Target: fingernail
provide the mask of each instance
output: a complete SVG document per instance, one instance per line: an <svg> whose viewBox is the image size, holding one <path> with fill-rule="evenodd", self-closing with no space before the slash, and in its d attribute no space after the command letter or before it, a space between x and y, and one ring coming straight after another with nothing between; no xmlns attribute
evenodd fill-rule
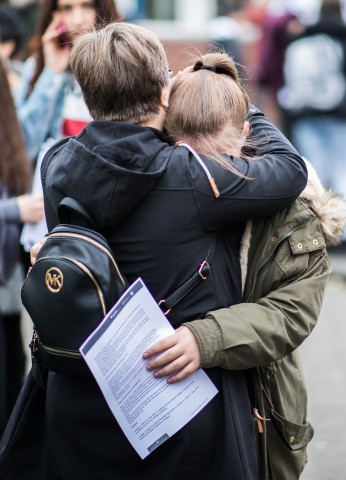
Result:
<svg viewBox="0 0 346 480"><path fill-rule="evenodd" d="M148 352L144 352L143 357L144 358L146 359L147 358L150 356Z"/></svg>

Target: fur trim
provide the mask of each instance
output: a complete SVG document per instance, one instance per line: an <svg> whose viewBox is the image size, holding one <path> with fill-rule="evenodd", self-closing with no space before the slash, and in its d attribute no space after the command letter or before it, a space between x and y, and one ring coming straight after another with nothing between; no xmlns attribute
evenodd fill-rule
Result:
<svg viewBox="0 0 346 480"><path fill-rule="evenodd" d="M319 217L325 238L327 246L335 246L341 242L346 223L346 205L341 196L331 191L324 191L324 194L311 201L311 208L316 214Z"/></svg>
<svg viewBox="0 0 346 480"><path fill-rule="evenodd" d="M308 200L310 203L310 207L316 214L319 217L325 238L327 246L335 246L341 242L346 223L346 204L341 195L339 195L330 190L325 190L321 183L315 170L311 163L305 159L308 172L308 182L306 187L299 197Z"/></svg>
<svg viewBox="0 0 346 480"><path fill-rule="evenodd" d="M307 184L304 190L299 197L309 200L313 199L324 193L325 190L321 183L316 171L312 165L308 160L304 158L306 165L308 173L308 179Z"/></svg>
<svg viewBox="0 0 346 480"><path fill-rule="evenodd" d="M245 226L244 232L241 240L240 251L239 255L240 255L241 278L242 286L242 293L244 289L247 273L248 267L248 254L250 246L252 235L252 220L248 220Z"/></svg>
<svg viewBox="0 0 346 480"><path fill-rule="evenodd" d="M340 243L342 239L346 224L346 203L342 197L334 192L325 190L320 181L316 172L311 163L304 159L306 163L308 171L308 179L307 186L301 194L300 198L308 200L310 204L310 208L313 210L320 220L327 246L334 246ZM252 235L252 220L249 220L246 224L244 232L242 237L240 249L240 260L242 283L242 292L244 289L248 267L248 256Z"/></svg>

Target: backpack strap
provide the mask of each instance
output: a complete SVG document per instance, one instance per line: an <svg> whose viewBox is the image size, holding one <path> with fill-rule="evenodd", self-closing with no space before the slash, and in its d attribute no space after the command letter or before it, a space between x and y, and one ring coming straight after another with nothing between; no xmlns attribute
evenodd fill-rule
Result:
<svg viewBox="0 0 346 480"><path fill-rule="evenodd" d="M216 241L216 237L214 237L204 260L197 271L176 290L165 299L161 300L158 304L164 312L166 316L177 303L181 301L193 288L203 281L207 279L211 271L210 264L214 253ZM62 223L72 224L88 228L94 228L95 223L90 215L83 205L76 200L70 197L66 197L59 203L58 210L59 221Z"/></svg>
<svg viewBox="0 0 346 480"><path fill-rule="evenodd" d="M179 302L196 286L203 281L207 279L211 271L210 264L214 253L216 241L216 237L215 236L209 248L205 258L196 272L176 290L165 299L160 300L158 304L163 311L164 315L168 315L172 309Z"/></svg>
<svg viewBox="0 0 346 480"><path fill-rule="evenodd" d="M74 199L70 197L65 197L60 203L58 207L58 214L60 223L76 225L89 228L95 228L95 223L87 210L81 203Z"/></svg>

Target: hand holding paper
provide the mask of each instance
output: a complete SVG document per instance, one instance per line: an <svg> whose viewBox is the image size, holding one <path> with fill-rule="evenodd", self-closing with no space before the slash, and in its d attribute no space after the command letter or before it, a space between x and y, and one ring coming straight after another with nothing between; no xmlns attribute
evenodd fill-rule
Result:
<svg viewBox="0 0 346 480"><path fill-rule="evenodd" d="M161 354L147 364L147 370L151 371L155 370L154 375L157 379L165 376L170 375L167 380L170 383L175 383L189 376L200 367L200 354L198 344L194 335L188 327L182 326L177 329L175 333L164 339L159 341L145 351L143 357L147 359L161 352Z"/></svg>
<svg viewBox="0 0 346 480"><path fill-rule="evenodd" d="M93 374L111 410L128 439L143 459L178 431L205 407L217 393L217 389L203 370L197 368L200 363L198 346L192 332L186 327L181 327L175 332L140 278L130 286L96 329L79 349ZM155 376L146 367L147 360L143 357L145 351L150 358L156 352L163 352L149 362L152 368L160 368ZM165 377L167 371L171 373L175 370L179 371L170 383Z"/></svg>

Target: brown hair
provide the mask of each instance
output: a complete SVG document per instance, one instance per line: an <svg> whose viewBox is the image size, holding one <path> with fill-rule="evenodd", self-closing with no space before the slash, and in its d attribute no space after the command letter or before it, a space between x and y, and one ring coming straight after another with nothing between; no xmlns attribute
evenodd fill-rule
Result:
<svg viewBox="0 0 346 480"><path fill-rule="evenodd" d="M34 87L36 82L41 74L44 67L44 59L42 43L42 37L52 20L54 11L58 10L58 0L43 0L41 6L36 32L34 36L31 40L29 46L30 53L35 56L36 62L34 74L29 84L29 87L28 96ZM99 28L107 24L121 19L121 18L116 6L115 0L94 0L96 12L96 23L95 27Z"/></svg>
<svg viewBox="0 0 346 480"><path fill-rule="evenodd" d="M70 61L72 70L81 87L85 102L91 114L94 119L120 121L132 123L142 123L154 117L159 111L162 89L169 84L169 79L167 59L162 45L154 33L137 25L125 23L112 23L102 29L82 36L76 40L72 49Z"/></svg>
<svg viewBox="0 0 346 480"><path fill-rule="evenodd" d="M241 83L234 61L225 53L210 53L196 57L192 73L182 73L174 80L170 95L170 103L165 122L165 128L175 141L187 142L195 150L212 158L226 168L236 173L235 170L226 158L222 156L223 152L238 157L247 142L243 131L249 108L249 98Z"/></svg>
<svg viewBox="0 0 346 480"><path fill-rule="evenodd" d="M26 192L29 186L31 175L31 169L30 164L27 158L21 130L17 119L16 112L10 88L2 62L0 62L0 143L1 147L0 154L0 182L8 188L11 195L18 195Z"/></svg>

